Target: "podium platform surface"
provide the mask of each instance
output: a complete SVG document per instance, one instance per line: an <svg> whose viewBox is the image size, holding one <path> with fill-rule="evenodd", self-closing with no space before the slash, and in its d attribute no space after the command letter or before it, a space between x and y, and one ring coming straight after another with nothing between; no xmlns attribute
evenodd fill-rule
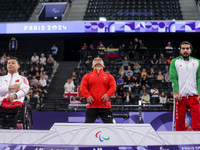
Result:
<svg viewBox="0 0 200 150"><path fill-rule="evenodd" d="M161 145L194 144L200 144L200 132L156 132L150 124L90 124L68 123L55 123L50 130L0 130L0 143L3 144L45 144L50 145L48 144L63 145L80 145L85 146L83 145L102 146L123 146L146 145Z"/></svg>

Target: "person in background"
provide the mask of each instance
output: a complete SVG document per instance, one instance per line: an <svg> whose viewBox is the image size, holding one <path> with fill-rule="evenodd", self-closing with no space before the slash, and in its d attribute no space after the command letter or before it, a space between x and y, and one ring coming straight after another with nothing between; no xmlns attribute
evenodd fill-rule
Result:
<svg viewBox="0 0 200 150"><path fill-rule="evenodd" d="M123 76L120 76L118 80L117 78L116 84L117 82L117 86L124 86L124 81Z"/></svg>
<svg viewBox="0 0 200 150"><path fill-rule="evenodd" d="M159 71L157 77L157 81L164 81L164 77L161 71Z"/></svg>
<svg viewBox="0 0 200 150"><path fill-rule="evenodd" d="M97 49L101 50L101 49L105 48L102 42L99 42L99 46L98 44Z"/></svg>
<svg viewBox="0 0 200 150"><path fill-rule="evenodd" d="M148 77L152 78L156 77L156 74L153 67L152 68L151 66L150 71L148 75Z"/></svg>
<svg viewBox="0 0 200 150"><path fill-rule="evenodd" d="M156 58L156 54L153 54L153 56L150 62L152 63L150 64L158 64L158 59Z"/></svg>
<svg viewBox="0 0 200 150"><path fill-rule="evenodd" d="M133 71L131 70L131 66L128 66L128 69L126 70L126 74L127 78L128 76L132 76L133 75Z"/></svg>
<svg viewBox="0 0 200 150"><path fill-rule="evenodd" d="M70 104L81 104L81 101L77 100L75 96L73 96L71 102L70 100Z"/></svg>
<svg viewBox="0 0 200 150"><path fill-rule="evenodd" d="M168 70L167 73L165 75L165 82L171 82L171 80L170 75Z"/></svg>
<svg viewBox="0 0 200 150"><path fill-rule="evenodd" d="M128 48L132 50L133 48L134 50L134 45L132 41L130 41L130 43L128 47Z"/></svg>
<svg viewBox="0 0 200 150"><path fill-rule="evenodd" d="M120 76L124 76L126 72L124 68L124 66L121 66L119 70L119 74Z"/></svg>
<svg viewBox="0 0 200 150"><path fill-rule="evenodd" d="M20 74L21 76L25 77L25 75L24 71L21 71Z"/></svg>
<svg viewBox="0 0 200 150"><path fill-rule="evenodd" d="M140 91L140 96L141 98L144 94L145 91L148 95L149 94L149 90L145 87L147 86L142 86L142 89Z"/></svg>
<svg viewBox="0 0 200 150"><path fill-rule="evenodd" d="M54 60L58 61L57 59L58 49L58 48L54 43L52 47L51 46L52 55L54 59Z"/></svg>
<svg viewBox="0 0 200 150"><path fill-rule="evenodd" d="M53 69L54 59L52 56L52 55L51 53L47 59L47 64L51 66Z"/></svg>
<svg viewBox="0 0 200 150"><path fill-rule="evenodd" d="M146 86L144 87L149 88L149 82L147 76L143 76L141 79L141 86Z"/></svg>
<svg viewBox="0 0 200 150"><path fill-rule="evenodd" d="M172 91L168 93L167 98L167 103L173 103L174 100L173 91Z"/></svg>
<svg viewBox="0 0 200 150"><path fill-rule="evenodd" d="M88 49L87 43L85 42L82 47L81 54L81 58L83 61L84 63L87 59L88 53L87 49Z"/></svg>
<svg viewBox="0 0 200 150"><path fill-rule="evenodd" d="M117 87L116 94L115 94L117 98L123 98L124 96L124 94L123 87Z"/></svg>
<svg viewBox="0 0 200 150"><path fill-rule="evenodd" d="M147 72L145 68L143 68L141 73L141 77L146 76L147 76Z"/></svg>
<svg viewBox="0 0 200 150"><path fill-rule="evenodd" d="M124 104L127 105L131 104L130 92L129 94L129 92L125 92L124 99L123 97L124 101Z"/></svg>
<svg viewBox="0 0 200 150"><path fill-rule="evenodd" d="M158 103L163 104L165 104L167 101L167 97L165 92L163 91L162 91L159 97L160 102Z"/></svg>
<svg viewBox="0 0 200 150"><path fill-rule="evenodd" d="M159 89L158 91L157 86L154 86L154 88L150 90L151 96L152 97L159 97Z"/></svg>
<svg viewBox="0 0 200 150"><path fill-rule="evenodd" d="M114 48L113 44L111 44L106 48L109 49Z"/></svg>
<svg viewBox="0 0 200 150"><path fill-rule="evenodd" d="M18 49L18 42L15 37L12 37L10 41L9 42L9 51L11 52L10 55L11 56L16 56L16 52Z"/></svg>
<svg viewBox="0 0 200 150"><path fill-rule="evenodd" d="M169 73L169 67L170 66L166 65L164 70L163 71L163 75L165 75L168 71Z"/></svg>
<svg viewBox="0 0 200 150"><path fill-rule="evenodd" d="M7 57L5 52L2 57L1 55L0 62L2 65L7 64Z"/></svg>
<svg viewBox="0 0 200 150"><path fill-rule="evenodd" d="M40 62L39 62L41 66L45 66L46 64L46 58L42 52L40 59Z"/></svg>
<svg viewBox="0 0 200 150"><path fill-rule="evenodd" d="M37 71L35 75L37 80L39 81L41 77L40 78L40 73L38 72Z"/></svg>
<svg viewBox="0 0 200 150"><path fill-rule="evenodd" d="M31 61L30 64L32 65L36 64L34 65L38 65L39 61L39 55L38 57L36 53L33 53L35 54L31 57Z"/></svg>
<svg viewBox="0 0 200 150"><path fill-rule="evenodd" d="M137 86L135 87L141 86L141 82L140 81L137 77L138 76L133 75L131 81L131 85L133 86Z"/></svg>
<svg viewBox="0 0 200 150"><path fill-rule="evenodd" d="M64 86L65 92L74 92L75 86L72 82L72 81L73 80L69 79L68 78L67 83L66 82Z"/></svg>
<svg viewBox="0 0 200 150"><path fill-rule="evenodd" d="M0 72L0 76L6 75L7 73L5 68L3 66Z"/></svg>
<svg viewBox="0 0 200 150"><path fill-rule="evenodd" d="M129 66L130 62L128 59L129 58L125 56L124 58L125 59L121 61L123 62L116 62L116 64L122 64L123 67L126 68Z"/></svg>
<svg viewBox="0 0 200 150"><path fill-rule="evenodd" d="M174 51L172 45L171 47L171 42L168 42L167 46L165 48L166 52L166 56L168 60L168 62L171 62L171 59L174 58Z"/></svg>
<svg viewBox="0 0 200 150"><path fill-rule="evenodd" d="M141 65L140 67L139 62L136 61L134 64L133 70L134 68L134 73L141 73L140 68L141 70Z"/></svg>
<svg viewBox="0 0 200 150"><path fill-rule="evenodd" d="M134 60L139 60L139 56L140 44L138 40L138 38L135 38L134 42L135 41L134 45L135 43L134 49L135 51Z"/></svg>
<svg viewBox="0 0 200 150"><path fill-rule="evenodd" d="M33 75L31 80L29 81L34 83L34 85L38 85L39 82L37 78L36 80L36 75Z"/></svg>
<svg viewBox="0 0 200 150"><path fill-rule="evenodd" d="M44 93L48 93L46 89L47 89L47 83L45 79L45 75L42 75L39 81L41 85L41 87Z"/></svg>
<svg viewBox="0 0 200 150"><path fill-rule="evenodd" d="M165 58L163 53L161 53L160 56L159 60L159 64L167 64L167 59Z"/></svg>
<svg viewBox="0 0 200 150"><path fill-rule="evenodd" d="M140 45L140 49L147 49L147 46L146 48L142 42L142 40L139 40Z"/></svg>
<svg viewBox="0 0 200 150"><path fill-rule="evenodd" d="M134 47L135 47L132 41L130 41L130 43L128 47L129 51L129 58L134 58L134 52L135 54Z"/></svg>
<svg viewBox="0 0 200 150"><path fill-rule="evenodd" d="M192 127L190 126L189 125L189 119L187 117L185 120L185 131L192 131Z"/></svg>
<svg viewBox="0 0 200 150"><path fill-rule="evenodd" d="M72 73L71 79L75 80L76 78L77 80L77 76L75 71L73 72Z"/></svg>
<svg viewBox="0 0 200 150"><path fill-rule="evenodd" d="M150 104L150 95L146 93L148 92L144 91L142 97L141 98L142 104Z"/></svg>

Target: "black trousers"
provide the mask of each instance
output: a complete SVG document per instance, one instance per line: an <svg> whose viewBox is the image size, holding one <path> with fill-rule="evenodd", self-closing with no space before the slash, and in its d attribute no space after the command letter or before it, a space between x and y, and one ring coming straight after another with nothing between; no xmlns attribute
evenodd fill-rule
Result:
<svg viewBox="0 0 200 150"><path fill-rule="evenodd" d="M85 117L86 115L85 119L85 123L94 123L97 118L100 117L103 122L106 123L113 123L113 117L112 112L110 108L106 109L108 108L89 108L86 110Z"/></svg>

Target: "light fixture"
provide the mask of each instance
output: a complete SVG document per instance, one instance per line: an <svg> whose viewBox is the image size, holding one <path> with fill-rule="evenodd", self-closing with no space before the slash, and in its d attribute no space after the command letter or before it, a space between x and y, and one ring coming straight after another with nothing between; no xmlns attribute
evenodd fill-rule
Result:
<svg viewBox="0 0 200 150"><path fill-rule="evenodd" d="M99 21L107 21L106 17L99 17Z"/></svg>

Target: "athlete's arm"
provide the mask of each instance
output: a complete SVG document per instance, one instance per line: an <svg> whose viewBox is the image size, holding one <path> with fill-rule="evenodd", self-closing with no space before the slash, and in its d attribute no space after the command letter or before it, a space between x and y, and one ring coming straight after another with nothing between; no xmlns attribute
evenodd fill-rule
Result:
<svg viewBox="0 0 200 150"><path fill-rule="evenodd" d="M198 60L199 65L196 76L197 87L198 93L198 99L200 102L200 60Z"/></svg>
<svg viewBox="0 0 200 150"><path fill-rule="evenodd" d="M175 67L175 60L173 59L170 64L170 68L169 73L170 71L170 77L172 81L172 83L173 91L177 93L179 92L178 81L178 76L177 71Z"/></svg>
<svg viewBox="0 0 200 150"><path fill-rule="evenodd" d="M2 78L0 78L0 93L5 93L9 91L9 87L4 85L3 82Z"/></svg>
<svg viewBox="0 0 200 150"><path fill-rule="evenodd" d="M18 92L16 94L17 98L26 97L24 96L28 93L30 86L29 88L29 84L27 78L23 77L23 80L21 84L20 83L20 88Z"/></svg>
<svg viewBox="0 0 200 150"><path fill-rule="evenodd" d="M170 68L169 73L170 71L170 77L172 81L172 84L174 95L175 100L180 100L181 99L179 93L178 78L177 69L176 71L175 63L175 59L173 59L170 64Z"/></svg>
<svg viewBox="0 0 200 150"><path fill-rule="evenodd" d="M87 74L83 76L85 77L82 78L81 85L81 91L83 95L86 99L90 96L91 96L91 95L88 89L88 75Z"/></svg>
<svg viewBox="0 0 200 150"><path fill-rule="evenodd" d="M105 94L109 95L107 96L110 97L114 94L114 93L116 90L116 83L114 78L111 74L110 76L109 85L109 89Z"/></svg>

